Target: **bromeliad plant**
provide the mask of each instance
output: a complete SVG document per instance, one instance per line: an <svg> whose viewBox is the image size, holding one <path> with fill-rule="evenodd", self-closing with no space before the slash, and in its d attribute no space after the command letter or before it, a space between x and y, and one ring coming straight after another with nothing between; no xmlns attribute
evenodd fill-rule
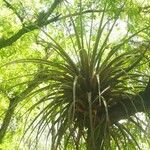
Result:
<svg viewBox="0 0 150 150"><path fill-rule="evenodd" d="M135 126L141 131L143 131L143 126L139 123L140 119L135 116L135 118L129 116L142 111L146 110L144 101L142 95L136 94L142 89L137 85L143 85L142 81L139 80L142 75L136 70L140 69L141 64L147 51L148 46L144 45L140 46L132 46L132 42L131 39L139 34L139 33L148 28L147 27L133 34L130 33L121 38L117 35L120 39L116 42L112 42L110 39L117 21L120 20L121 13L124 7L124 4L120 3L114 12L110 16L111 6L108 2L100 5L104 8L98 15L93 12L83 14L82 5L80 2L79 15L74 18L67 7L69 14L71 27L66 22L64 31L70 34L63 34L64 41L60 42L47 33L45 33L49 38L48 42L45 41L53 51L52 57L48 60L35 59L23 60L23 62L30 62L43 64L44 69L39 74L40 80L48 85L46 86L36 92L47 91L47 94L33 105L29 110L30 112L43 103L45 103L45 107L38 113L25 132L33 130L31 133L36 129L37 133L36 140L39 140L41 135L45 131L47 131L47 141L50 140L50 145L52 150L57 149L85 149L89 150L112 149L128 149L129 147L135 149L140 149L137 139L139 140L141 135L137 130L138 135L134 136L130 127ZM123 123L118 122L122 119L129 119ZM94 15L97 15L98 19L94 19ZM57 55L57 59L53 58ZM97 26L97 21L100 24ZM67 19L63 21L67 22Z"/></svg>

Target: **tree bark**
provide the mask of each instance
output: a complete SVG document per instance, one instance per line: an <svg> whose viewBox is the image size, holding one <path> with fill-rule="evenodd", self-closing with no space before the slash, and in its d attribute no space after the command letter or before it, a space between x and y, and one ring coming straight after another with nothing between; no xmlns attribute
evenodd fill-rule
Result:
<svg viewBox="0 0 150 150"><path fill-rule="evenodd" d="M0 129L0 143L2 143L2 141L5 135L9 125L12 117L14 113L15 107L17 106L14 101L14 99L13 99L11 100L10 101L9 106L4 118L2 125Z"/></svg>

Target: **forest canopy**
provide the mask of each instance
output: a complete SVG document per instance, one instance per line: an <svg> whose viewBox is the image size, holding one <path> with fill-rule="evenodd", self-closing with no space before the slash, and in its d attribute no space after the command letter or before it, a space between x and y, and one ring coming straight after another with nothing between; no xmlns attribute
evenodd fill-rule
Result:
<svg viewBox="0 0 150 150"><path fill-rule="evenodd" d="M44 150L105 150L114 149L146 150L150 148L150 127L149 123L150 111L150 0L49 0L0 0L0 71L0 149L5 150L12 149L27 150L31 149Z"/></svg>

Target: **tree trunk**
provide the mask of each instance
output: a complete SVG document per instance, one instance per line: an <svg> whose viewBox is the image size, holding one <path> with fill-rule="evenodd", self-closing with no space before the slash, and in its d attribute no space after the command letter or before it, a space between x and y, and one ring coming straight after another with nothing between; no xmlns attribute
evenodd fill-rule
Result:
<svg viewBox="0 0 150 150"><path fill-rule="evenodd" d="M125 97L117 103L110 107L108 107L108 112L109 118L108 123L107 125L110 126L116 123L122 119L128 119L128 118L136 113L141 112L145 112L150 110L150 80L144 91L139 92L138 94L133 96L129 95L126 97ZM110 137L106 137L107 135L107 127L105 123L105 119L100 126L98 128L96 127L93 128L94 137L92 137L90 126L88 127L86 143L87 145L87 150L103 150L103 140L106 139L106 140ZM108 141L108 148L110 143ZM104 115L105 117L105 112Z"/></svg>
<svg viewBox="0 0 150 150"><path fill-rule="evenodd" d="M9 125L12 117L14 113L15 109L17 105L14 100L13 98L12 100L10 100L9 106L7 111L6 112L5 117L4 117L2 125L0 129L0 142L1 144L5 135Z"/></svg>
<svg viewBox="0 0 150 150"><path fill-rule="evenodd" d="M95 134L93 138L91 132L90 127L87 132L88 136L87 134L87 140L86 138L87 142L86 140L87 147L87 150L103 150L103 146L102 148L103 142L104 132L105 132L104 128L101 128L101 130L98 137L96 138ZM97 132L95 128L93 132L96 133Z"/></svg>

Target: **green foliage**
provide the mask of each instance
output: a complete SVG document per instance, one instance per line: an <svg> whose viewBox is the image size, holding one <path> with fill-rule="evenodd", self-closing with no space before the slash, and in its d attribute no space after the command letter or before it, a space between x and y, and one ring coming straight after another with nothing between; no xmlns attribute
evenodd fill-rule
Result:
<svg viewBox="0 0 150 150"><path fill-rule="evenodd" d="M0 148L4 149L16 149L24 145L24 149L71 149L82 150L117 149L142 149L141 143L149 143L145 128L147 126L146 117L143 122L138 115L129 116L125 121L115 120L115 116L111 116L110 108L117 104L122 103L123 99L130 101L139 92L143 90L150 73L147 69L149 61L149 50L150 46L148 41L149 37L147 33L150 29L148 22L149 18L145 14L139 13L140 10L138 2L125 1L121 2L117 0L109 1L110 0L94 1L84 0L70 2L64 1L55 9L51 16L55 16L57 13L61 14L55 22L44 27L41 27L43 20L37 30L28 33L19 39L11 46L3 48L0 52L1 64L0 72L2 93L8 98L1 96L0 108L6 107L1 113L7 112L8 101L14 98L16 106L15 113L7 131L4 141ZM7 17L4 13L4 18L0 20L0 24L6 18L4 24L0 30L2 30L2 38L8 38L17 32L22 26L38 22L39 17L42 11L42 3L45 9L43 15L47 13L51 14L49 7L53 6L52 2L46 7L47 1L37 2L35 7L30 1L20 2L15 1L11 4L18 13L23 17L26 9L27 16L23 22L15 24L14 19L18 15L11 9L3 6L9 13L14 12ZM123 33L120 32L122 24L126 24ZM146 18L142 24L138 21ZM125 105L124 109L128 111L128 109ZM50 18L45 15L45 19ZM27 13L30 6L29 13Z"/></svg>

